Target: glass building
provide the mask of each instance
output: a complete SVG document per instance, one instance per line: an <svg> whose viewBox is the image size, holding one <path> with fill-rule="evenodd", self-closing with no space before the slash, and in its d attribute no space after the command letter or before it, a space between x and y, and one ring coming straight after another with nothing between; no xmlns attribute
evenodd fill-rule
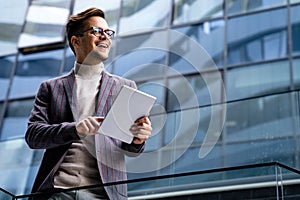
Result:
<svg viewBox="0 0 300 200"><path fill-rule="evenodd" d="M42 157L43 151L29 149L24 139L27 122L37 90L41 82L47 79L67 73L73 66L75 58L68 45L65 36L65 25L69 16L90 7L99 7L105 11L108 23L116 32L109 58L105 63L107 71L136 81L139 89L157 97L157 101L151 112L151 119L154 130L147 144L145 152L141 157L127 159L129 179L133 179L255 164L278 162L300 170L299 152L300 148L300 108L300 0L112 0L108 1L102 0L0 0L1 8L0 31L0 187L14 194L29 193ZM149 184L132 184L129 188L129 195L152 193L161 183L157 182ZM240 176L233 173L227 176L204 176L198 182L216 185L226 182L228 176ZM175 187L179 182L168 180L164 185ZM253 170L251 174L259 176L260 172ZM186 189L193 185L186 182Z"/></svg>

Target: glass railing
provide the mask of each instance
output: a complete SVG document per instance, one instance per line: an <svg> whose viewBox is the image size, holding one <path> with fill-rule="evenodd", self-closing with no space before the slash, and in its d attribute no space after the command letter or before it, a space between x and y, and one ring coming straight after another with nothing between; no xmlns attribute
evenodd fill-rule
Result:
<svg viewBox="0 0 300 200"><path fill-rule="evenodd" d="M298 159L300 134L299 91L295 91L235 101L227 102L227 111L224 129L217 142L205 157L200 157L200 151L203 146L211 144L204 142L211 120L213 107L218 105L199 107L150 116L154 130L146 146L144 153L137 157L131 158L126 157L128 180L138 180L149 177L158 177L189 172L211 172L207 170L266 163L279 162L296 169L300 169L300 164ZM0 186L14 195L26 194L30 192L35 177L43 154L43 150L30 150L23 137L0 142L0 157L5 159L0 159ZM218 186L222 183L229 183L233 177L242 177L248 180L247 173L254 177L260 177L262 173L266 173L260 169L254 168L250 170L210 173L192 178L200 183ZM181 186L181 178L172 179L170 178L157 181L131 182L128 185L129 194L133 196L142 194L155 193L162 190L165 184L170 183L173 189ZM11 130L19 130L11 126ZM184 182L189 183L186 179Z"/></svg>
<svg viewBox="0 0 300 200"><path fill-rule="evenodd" d="M174 199L184 199L188 196L198 197L201 198L205 196L215 200L218 195L225 195L230 199L287 199L291 197L295 198L300 197L300 193L297 189L300 184L300 171L277 162L268 163L215 169L160 176L149 177L113 183L106 183L106 184L59 190L55 192L40 193L20 195L14 195L1 189L0 199L25 200L33 197L33 199L42 199L54 195L68 195L73 196L77 194L84 195L89 195L91 190L96 190L100 187L112 187L119 185L127 184L128 188L137 185L152 185L148 189L129 191L129 200L150 199L162 199L171 197ZM259 176L256 171L260 172Z"/></svg>

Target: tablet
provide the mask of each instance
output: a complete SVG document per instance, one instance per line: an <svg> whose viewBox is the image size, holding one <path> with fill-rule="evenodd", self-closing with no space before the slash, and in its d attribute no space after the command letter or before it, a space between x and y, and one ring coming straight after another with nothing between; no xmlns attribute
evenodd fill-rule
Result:
<svg viewBox="0 0 300 200"><path fill-rule="evenodd" d="M130 131L130 127L134 124L135 120L139 118L149 114L156 100L156 97L152 96L141 91L130 87L125 85L123 85L114 102L99 128L98 131L101 134L120 140L129 144L133 141L133 136Z"/></svg>

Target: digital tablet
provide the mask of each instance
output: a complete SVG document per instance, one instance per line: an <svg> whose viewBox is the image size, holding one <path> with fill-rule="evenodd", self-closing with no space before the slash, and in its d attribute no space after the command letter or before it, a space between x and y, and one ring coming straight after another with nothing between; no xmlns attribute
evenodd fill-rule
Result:
<svg viewBox="0 0 300 200"><path fill-rule="evenodd" d="M142 117L149 114L156 100L156 97L152 96L141 91L130 87L125 85L123 85L114 102L99 128L98 131L101 134L120 140L129 144L133 141L133 136L130 131L130 128L138 118Z"/></svg>

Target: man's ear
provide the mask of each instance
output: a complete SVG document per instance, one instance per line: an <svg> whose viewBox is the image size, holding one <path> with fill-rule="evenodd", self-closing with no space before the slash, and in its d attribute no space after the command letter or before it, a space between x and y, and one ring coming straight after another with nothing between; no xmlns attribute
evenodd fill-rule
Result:
<svg viewBox="0 0 300 200"><path fill-rule="evenodd" d="M78 47L79 43L79 38L76 36L72 36L70 41L73 47Z"/></svg>

